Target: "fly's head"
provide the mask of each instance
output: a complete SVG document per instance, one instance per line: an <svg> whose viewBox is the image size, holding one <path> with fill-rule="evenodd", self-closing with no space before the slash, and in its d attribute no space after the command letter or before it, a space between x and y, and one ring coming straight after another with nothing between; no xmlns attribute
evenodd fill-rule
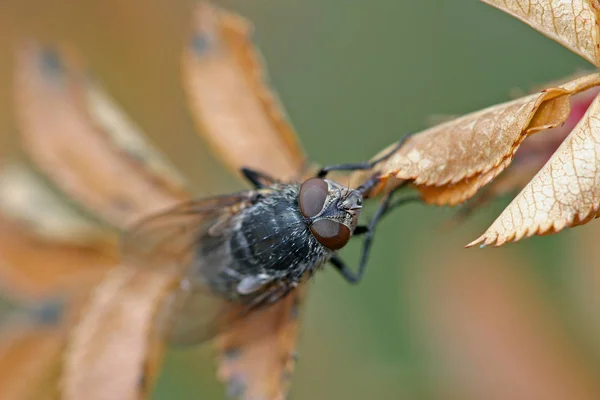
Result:
<svg viewBox="0 0 600 400"><path fill-rule="evenodd" d="M331 250L337 250L343 247L349 240L356 227L362 206L363 200L362 194L355 190L348 188L328 179L312 178L304 182L300 188L298 201L302 215L308 220L311 232L318 241L325 247Z"/></svg>

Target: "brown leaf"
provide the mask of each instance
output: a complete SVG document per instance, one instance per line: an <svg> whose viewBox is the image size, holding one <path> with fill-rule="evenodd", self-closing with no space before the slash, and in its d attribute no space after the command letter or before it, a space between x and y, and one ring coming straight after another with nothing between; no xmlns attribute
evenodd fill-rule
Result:
<svg viewBox="0 0 600 400"><path fill-rule="evenodd" d="M600 66L600 41L599 18L600 6L596 0L539 0L533 1L511 0L482 0L483 2L498 8L521 20L540 32L588 60L596 66Z"/></svg>
<svg viewBox="0 0 600 400"><path fill-rule="evenodd" d="M54 183L82 205L118 227L124 227L141 216L187 198L178 177L142 140L139 129L120 112L96 84L86 77L75 55L67 50L59 51L29 43L21 47L18 54L15 78L15 92L17 116L25 150L43 172L50 177Z"/></svg>
<svg viewBox="0 0 600 400"><path fill-rule="evenodd" d="M302 173L305 157L292 127L286 120L278 100L265 82L266 78L259 54L250 41L251 24L241 17L212 7L205 3L200 3L194 10L191 36L183 54L182 62L184 86L199 131L228 167L237 173L241 167L245 166L269 173L283 180L295 179Z"/></svg>
<svg viewBox="0 0 600 400"><path fill-rule="evenodd" d="M114 247L99 247L95 245L71 244L61 243L42 238L34 234L21 224L16 221L11 220L0 214L0 280L3 292L16 298L27 299L40 299L55 294L63 288L71 286L75 283L83 286L87 282L95 283L109 269L116 265L117 259Z"/></svg>
<svg viewBox="0 0 600 400"><path fill-rule="evenodd" d="M543 163L538 163L542 157L540 154L539 158L532 159L528 162L517 165L513 164L504 173L499 176L489 185L478 191L476 195L460 208L454 219L446 226L449 228L453 227L458 223L462 222L475 210L500 197L507 195L514 195L527 184L540 168ZM529 143L526 140L525 144Z"/></svg>
<svg viewBox="0 0 600 400"><path fill-rule="evenodd" d="M162 352L162 342L154 333L154 320L157 308L161 306L170 285L174 284L173 275L164 271L159 271L137 268L120 267L111 271L109 275L95 290L88 305L83 311L81 319L71 333L66 356L61 391L63 399L134 399L146 397L155 378Z"/></svg>
<svg viewBox="0 0 600 400"><path fill-rule="evenodd" d="M441 205L455 205L461 203L475 194L481 188L490 182L511 162L507 159L497 167L485 173L466 178L454 184L439 186L417 186L422 198L425 202Z"/></svg>
<svg viewBox="0 0 600 400"><path fill-rule="evenodd" d="M59 399L59 382L62 375L64 354L70 331L80 316L82 308L87 304L90 294L90 288L99 282L103 274L90 274L84 279L79 279L72 284L64 287L58 292L36 303L22 304L8 316L4 315L0 337L0 398L20 400L29 399Z"/></svg>
<svg viewBox="0 0 600 400"><path fill-rule="evenodd" d="M75 282L82 284L90 279L95 280L115 264L117 259L114 235L66 205L63 200L46 187L41 179L23 165L13 163L4 165L0 172L0 284L5 294L19 299L38 300L55 293Z"/></svg>
<svg viewBox="0 0 600 400"><path fill-rule="evenodd" d="M480 243L499 246L509 241L515 241L537 234L555 233L567 227L583 224L599 215L600 198L600 97L596 97L581 120L547 163L493 223L483 235L467 246L472 246Z"/></svg>
<svg viewBox="0 0 600 400"><path fill-rule="evenodd" d="M22 222L35 234L58 243L79 244L87 245L94 244L101 245L111 241L108 237L113 233L71 205L63 198L49 187L42 177L25 164L15 162L11 163L0 164L0 212L8 217Z"/></svg>
<svg viewBox="0 0 600 400"><path fill-rule="evenodd" d="M218 338L217 345L221 353L218 377L226 383L228 395L235 398L281 400L285 399L289 386L296 359L296 346L299 326L298 309L308 288L304 285L276 304L261 312L256 313L240 323L230 332L223 334Z"/></svg>
<svg viewBox="0 0 600 400"><path fill-rule="evenodd" d="M500 196L510 194L512 198L528 183L548 160L580 120L596 96L600 93L600 89L596 87L573 96L571 102L571 113L563 125L547 131L542 135L532 135L522 144L519 150L515 155L513 163L489 185L481 190L477 194L460 212L460 216L465 216L475 209Z"/></svg>
<svg viewBox="0 0 600 400"><path fill-rule="evenodd" d="M0 398L7 400L31 400L54 399L58 398L56 380L59 374L62 354L67 336L65 326L42 320L38 321L21 318L17 321L9 321L0 335Z"/></svg>
<svg viewBox="0 0 600 400"><path fill-rule="evenodd" d="M393 176L401 180L412 180L422 194L425 200L430 203L455 205L467 199L492 180L509 165L522 142L528 135L558 126L565 122L570 112L570 96L594 86L600 85L600 74L592 74L543 91L539 93L488 108L426 130L409 138L406 142L392 157L376 166L370 173L377 172L385 176ZM377 157L391 150L393 145L381 152Z"/></svg>

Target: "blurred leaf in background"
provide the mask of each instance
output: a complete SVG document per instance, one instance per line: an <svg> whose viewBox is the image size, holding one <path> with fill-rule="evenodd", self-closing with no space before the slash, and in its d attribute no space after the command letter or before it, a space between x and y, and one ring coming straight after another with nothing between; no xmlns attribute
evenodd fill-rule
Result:
<svg viewBox="0 0 600 400"><path fill-rule="evenodd" d="M359 287L348 287L336 274L320 273L308 301L292 395L299 398L555 398L598 398L598 347L594 337L599 319L591 312L598 303L593 245L581 244L595 235L595 225L484 254L459 249L495 210L494 206L452 231L435 229L450 214L431 208L409 206L396 212L380 228L367 277ZM409 131L421 131L429 114L461 114L506 100L509 87L529 88L571 73L581 65L576 57L505 16L475 2L404 2L372 1L369 6L339 2L218 2L227 8L241 12L256 25L255 38L269 65L270 75L312 160L328 163L362 160ZM94 149L109 157L128 147L104 132L127 125L113 113L93 113L87 107L112 110L118 103L187 178L193 195L222 192L242 187L219 163L213 139L211 152L196 135L188 114L178 68L189 24L191 3L102 2L65 2L15 1L5 3L0 29L5 30L0 75L6 90L0 91L2 156L10 154L10 167L24 169L42 184L25 185L23 200L36 197L39 185L60 201L45 214L69 213L58 230L69 233L40 248L63 249L68 237L91 238L77 245L86 271L94 283L114 265L113 238L130 214L124 204L145 205L146 201L123 202L110 176L133 173L152 189L166 189L177 202L180 183L164 186L163 174L137 152L119 152L111 167L126 162L118 171L93 167L94 158L86 157L85 146L64 149L63 157L48 159L47 137L29 135L24 147L28 157L14 157L16 120L21 134L24 122L47 111L23 114L23 104L9 97L15 51L22 36L72 44L94 70L94 77L116 100L114 104L102 94L81 94L81 88L53 92L81 119L78 125L97 134ZM224 391L215 384L210 355L203 350L169 353L154 398L221 398ZM51 220L31 225L31 213L41 205L17 201L18 228L7 227L10 236L24 229L26 238L57 226ZM75 161L71 173L99 174L106 184L90 185L84 192L70 177L43 176ZM84 328L70 353L73 360L86 348ZM250 84L248 93L262 93L255 74L237 81ZM151 356L147 364L138 358L131 360L153 377L156 367ZM245 107L267 110L273 99L265 96ZM26 276L19 281L5 281L15 293L32 280ZM63 322L49 321L53 333L44 337L62 337ZM67 120L52 113L33 127ZM279 121L279 115L270 113L258 126ZM29 317L23 327L37 333L37 322ZM343 255L356 258L357 246L351 246ZM98 290L93 304L102 305L103 290ZM124 378L127 385L138 384L135 374ZM142 284L144 294L162 286ZM57 125L62 135L80 132ZM56 345L48 343L50 365ZM192 84L184 85L193 104ZM137 341L146 340L142 323ZM25 103L29 109L40 98L34 97ZM146 301L137 301L140 310L150 306ZM119 316L118 311L105 310L108 317ZM40 286L30 285L28 290L35 294ZM554 62L539 65L542 57Z"/></svg>

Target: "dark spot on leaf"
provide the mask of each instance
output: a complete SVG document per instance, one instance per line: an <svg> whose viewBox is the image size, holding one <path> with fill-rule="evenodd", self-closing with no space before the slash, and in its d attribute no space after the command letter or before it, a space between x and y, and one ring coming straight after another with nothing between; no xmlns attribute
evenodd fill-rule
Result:
<svg viewBox="0 0 600 400"><path fill-rule="evenodd" d="M223 353L226 360L231 362L236 360L240 357L242 352L240 348L238 347L231 347L227 349Z"/></svg>
<svg viewBox="0 0 600 400"><path fill-rule="evenodd" d="M190 45L191 45L192 49L197 56L204 56L211 51L215 47L216 37L206 32L200 31L196 31L192 37Z"/></svg>
<svg viewBox="0 0 600 400"><path fill-rule="evenodd" d="M38 56L39 66L40 70L45 78L54 81L60 81L64 79L65 73L65 67L59 53L56 49L48 47L43 47L39 52Z"/></svg>
<svg viewBox="0 0 600 400"><path fill-rule="evenodd" d="M33 316L36 322L42 325L48 325L52 326L56 325L60 322L64 309L64 305L62 301L58 300L49 300L31 309L31 313Z"/></svg>
<svg viewBox="0 0 600 400"><path fill-rule="evenodd" d="M299 356L297 352L295 351L291 353L290 354L290 358L295 362L297 362L299 358Z"/></svg>
<svg viewBox="0 0 600 400"><path fill-rule="evenodd" d="M233 398L237 398L242 397L246 389L246 384L243 378L239 375L234 375L227 381L227 396Z"/></svg>

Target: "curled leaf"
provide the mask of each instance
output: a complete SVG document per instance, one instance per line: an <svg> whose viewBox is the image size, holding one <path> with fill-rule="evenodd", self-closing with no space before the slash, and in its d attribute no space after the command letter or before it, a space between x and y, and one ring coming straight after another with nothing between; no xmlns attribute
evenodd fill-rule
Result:
<svg viewBox="0 0 600 400"><path fill-rule="evenodd" d="M61 387L62 399L136 399L146 396L155 377L162 351L162 342L154 335L153 324L157 309L161 304L169 287L173 282L173 277L168 273L153 271L147 269L121 267L113 270L96 288L87 306L83 311L81 319L70 334Z"/></svg>
<svg viewBox="0 0 600 400"><path fill-rule="evenodd" d="M478 192L476 196L459 212L459 216L465 216L475 209L498 197L510 194L513 198L528 183L548 160L580 120L594 99L600 92L600 88L594 88L572 96L571 106L572 110L567 120L563 125L550 130L541 135L533 135L523 142L510 167L489 185Z"/></svg>
<svg viewBox="0 0 600 400"><path fill-rule="evenodd" d="M467 246L481 244L499 246L509 241L515 241L537 234L555 233L567 227L583 224L598 216L600 203L600 97L597 97L577 125L547 163L492 224L484 234Z"/></svg>
<svg viewBox="0 0 600 400"><path fill-rule="evenodd" d="M54 183L82 205L118 227L128 226L130 222L146 214L187 198L178 178L141 140L140 132L114 105L84 73L76 57L72 53L29 43L21 47L17 59L15 90L17 117L25 151L44 173L48 175Z"/></svg>
<svg viewBox="0 0 600 400"><path fill-rule="evenodd" d="M455 205L461 203L472 196L481 188L490 182L503 170L510 164L510 159L505 159L499 166L484 173L465 178L457 183L453 184L438 186L417 186L422 198L425 202L441 205Z"/></svg>
<svg viewBox="0 0 600 400"><path fill-rule="evenodd" d="M464 201L475 194L481 187L492 180L509 165L522 142L528 135L558 126L565 122L570 113L570 97L591 87L600 85L600 74L591 74L529 96L488 108L431 128L409 137L403 146L387 160L379 164L371 171L402 180L412 180L428 203L453 205ZM377 157L392 150L393 145L379 153Z"/></svg>
<svg viewBox="0 0 600 400"><path fill-rule="evenodd" d="M233 330L222 335L218 338L217 345L220 351L220 364L218 374L220 379L226 383L229 396L244 399L257 399L282 400L286 397L296 359L296 346L299 326L298 316L300 304L307 288L303 285L284 299L265 310L254 314L239 323Z"/></svg>
<svg viewBox="0 0 600 400"><path fill-rule="evenodd" d="M305 158L295 133L284 115L278 100L265 82L265 76L259 53L253 46L249 38L251 31L250 23L241 17L213 7L205 3L201 3L196 6L193 14L191 35L183 54L182 66L184 85L198 130L230 169L236 172L243 166L274 174L281 179L287 180L295 178L301 174Z"/></svg>
<svg viewBox="0 0 600 400"><path fill-rule="evenodd" d="M498 8L521 20L540 32L588 60L596 66L600 66L600 6L596 0L538 0L534 1L510 0L482 0L483 2Z"/></svg>

